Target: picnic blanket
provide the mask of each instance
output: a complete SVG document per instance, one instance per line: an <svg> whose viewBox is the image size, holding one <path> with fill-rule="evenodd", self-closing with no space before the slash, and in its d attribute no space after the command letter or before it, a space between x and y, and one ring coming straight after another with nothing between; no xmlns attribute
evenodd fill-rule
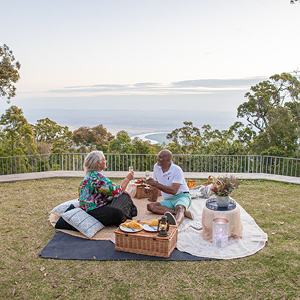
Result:
<svg viewBox="0 0 300 300"><path fill-rule="evenodd" d="M146 222L150 222L154 219L158 219L162 217L161 216L150 212L147 210L147 203L150 203L149 202L146 198L142 199L139 199L133 198L133 201L137 208L138 214L137 216L132 219L138 221L140 220ZM95 234L92 238L92 240L108 240L113 237L114 237L114 231L118 228L115 226L107 226ZM68 234L82 238L84 238L89 239L81 233L76 231L66 230L59 230ZM50 213L50 215L49 219L52 226L54 227L60 216L53 214Z"/></svg>
<svg viewBox="0 0 300 300"><path fill-rule="evenodd" d="M188 253L196 257L220 259L229 259L245 257L253 254L260 250L264 247L267 240L267 234L258 226L253 218L237 203L240 209L243 228L243 234L239 239L230 238L227 248L214 248L212 243L206 241L202 238L201 229L195 229L201 222L203 208L207 199L199 195L193 198L190 209L196 217L192 220L185 218L183 222L178 229L178 236L177 249L182 252ZM138 210L138 215L133 219L136 220L149 221L159 218L159 215L149 212L146 207L148 202L148 199L133 199L134 202ZM114 237L115 226L108 226L98 232L91 240L108 240ZM64 230L60 230L66 233L73 236L86 239L86 237L79 232ZM50 213L50 223L54 226L59 217ZM112 246L114 247L114 245L111 241Z"/></svg>
<svg viewBox="0 0 300 300"><path fill-rule="evenodd" d="M183 252L182 252L175 248L169 258L158 257L125 252L121 251L115 251L115 246L110 240L95 240L83 239L79 237L70 235L64 232L58 231L46 246L42 250L39 255L44 258L63 259L86 260L98 260L102 261L107 260L137 260L160 261L196 261L210 259L196 256Z"/></svg>
<svg viewBox="0 0 300 300"><path fill-rule="evenodd" d="M201 231L194 228L193 224L202 222L202 211L207 199L203 197L198 197L194 199L193 198L190 210L194 212L195 216L194 220L185 219L183 223L179 227L177 247L178 250L202 257L209 257L219 259L229 259L245 257L253 254L262 249L266 244L268 237L266 233L258 226L253 218L237 203L236 203L240 210L242 224L243 226L243 232L241 238L229 238L228 246L224 248L215 248L211 242L205 241L202 237Z"/></svg>

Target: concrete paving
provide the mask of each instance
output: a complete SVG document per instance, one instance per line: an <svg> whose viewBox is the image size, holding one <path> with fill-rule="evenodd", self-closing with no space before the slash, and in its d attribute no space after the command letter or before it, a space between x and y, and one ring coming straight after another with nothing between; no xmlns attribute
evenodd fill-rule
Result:
<svg viewBox="0 0 300 300"><path fill-rule="evenodd" d="M195 179L197 178L202 179L206 179L210 175L217 177L231 174L237 177L242 180L250 179L255 180L261 179L278 181L296 184L300 184L300 177L293 177L280 175L276 175L261 173L215 173L185 172L185 179ZM76 177L83 178L86 172L82 171L50 171L48 172L39 172L19 174L7 175L0 175L0 181L1 183L18 181L27 180L45 179L59 177ZM110 178L123 178L129 173L122 171L105 171L105 175ZM135 178L145 178L145 173L143 172L135 172Z"/></svg>

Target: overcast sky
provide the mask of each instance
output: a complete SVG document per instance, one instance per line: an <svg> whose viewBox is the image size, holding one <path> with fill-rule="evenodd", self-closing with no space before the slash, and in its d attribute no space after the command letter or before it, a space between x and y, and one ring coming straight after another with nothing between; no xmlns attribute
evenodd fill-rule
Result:
<svg viewBox="0 0 300 300"><path fill-rule="evenodd" d="M76 109L111 109L115 108L140 109L166 108L192 110L214 109L220 111L236 111L237 106L246 100L242 96L249 90L250 86L263 80L276 73L291 72L300 67L299 51L300 45L299 33L300 4L291 5L288 0L254 0L250 1L232 0L222 1L192 0L71 0L0 0L1 13L0 24L0 44L7 44L13 51L17 60L21 63L21 78L17 85L17 96L11 100L11 104L21 107L25 112L31 109L69 108ZM0 113L10 106L1 98Z"/></svg>

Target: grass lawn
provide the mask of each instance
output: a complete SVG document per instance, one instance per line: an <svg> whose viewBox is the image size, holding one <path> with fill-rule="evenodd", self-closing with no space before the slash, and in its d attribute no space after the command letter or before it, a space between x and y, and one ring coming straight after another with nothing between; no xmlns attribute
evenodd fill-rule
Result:
<svg viewBox="0 0 300 300"><path fill-rule="evenodd" d="M231 195L255 220L260 227L268 234L269 238L266 247L254 255L244 258L231 260L183 262L135 261L92 261L41 259L38 254L54 235L55 230L48 221L49 211L58 204L77 197L77 187L81 178L57 178L0 184L0 224L1 228L0 235L1 244L0 251L0 299L161 299L300 299L300 220L299 205L300 185L296 185L271 181L247 180ZM198 185L200 180L195 180Z"/></svg>

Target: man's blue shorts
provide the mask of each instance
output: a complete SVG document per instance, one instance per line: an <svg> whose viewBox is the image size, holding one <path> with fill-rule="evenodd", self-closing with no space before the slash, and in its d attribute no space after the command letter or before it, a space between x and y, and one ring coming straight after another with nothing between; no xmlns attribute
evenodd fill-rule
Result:
<svg viewBox="0 0 300 300"><path fill-rule="evenodd" d="M191 198L189 193L184 193L182 192L178 194L171 197L167 199L161 200L163 201L158 201L161 205L165 206L170 209L175 210L175 206L178 205L183 205L187 210L191 204Z"/></svg>

